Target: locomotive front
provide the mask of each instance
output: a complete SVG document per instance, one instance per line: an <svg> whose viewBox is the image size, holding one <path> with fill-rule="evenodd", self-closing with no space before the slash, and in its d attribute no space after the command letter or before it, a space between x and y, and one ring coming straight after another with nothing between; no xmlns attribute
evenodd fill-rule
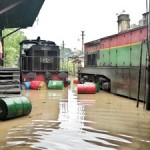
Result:
<svg viewBox="0 0 150 150"><path fill-rule="evenodd" d="M57 46L54 42L50 41L40 40L38 37L37 40L26 40L21 42L20 45L20 59L21 57L20 66L21 78L21 82L34 81L32 80L39 81L43 81L47 83L50 81L48 80L63 80L65 85L67 84L68 73L69 72L60 70L60 51L59 46Z"/></svg>

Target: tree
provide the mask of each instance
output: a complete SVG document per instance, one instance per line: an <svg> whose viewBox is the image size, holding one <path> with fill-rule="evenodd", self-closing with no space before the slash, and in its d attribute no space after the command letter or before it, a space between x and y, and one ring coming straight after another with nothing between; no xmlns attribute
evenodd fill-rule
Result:
<svg viewBox="0 0 150 150"><path fill-rule="evenodd" d="M77 71L77 66L75 62L74 64L74 58L78 56L79 55L74 54L76 53L74 52L69 48L66 48L60 47L60 57L61 55L60 59L61 57L60 66L61 70L68 71L69 75L75 75Z"/></svg>
<svg viewBox="0 0 150 150"><path fill-rule="evenodd" d="M60 47L60 56L62 56L64 58L68 58L73 56L74 54L70 48L66 48Z"/></svg>
<svg viewBox="0 0 150 150"><path fill-rule="evenodd" d="M138 27L140 26L136 24L132 24L130 27L130 29L133 29Z"/></svg>
<svg viewBox="0 0 150 150"><path fill-rule="evenodd" d="M7 67L18 67L18 63L20 55L20 47L19 43L24 40L27 39L23 32L19 30L19 31L16 32L12 34L5 38L4 39L4 66ZM7 35L17 29L6 29L4 30L3 31L3 37Z"/></svg>

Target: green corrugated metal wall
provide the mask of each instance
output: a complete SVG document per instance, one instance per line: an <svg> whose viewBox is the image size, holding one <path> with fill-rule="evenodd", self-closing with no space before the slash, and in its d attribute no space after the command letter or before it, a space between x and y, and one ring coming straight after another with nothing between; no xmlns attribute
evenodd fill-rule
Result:
<svg viewBox="0 0 150 150"><path fill-rule="evenodd" d="M138 45L126 46L118 48L114 48L109 50L101 50L99 54L100 56L98 60L97 61L97 66L139 66L140 62L140 56L141 46L140 44L136 44ZM146 44L143 44L142 57L142 66L145 66L146 64L146 58L147 48Z"/></svg>

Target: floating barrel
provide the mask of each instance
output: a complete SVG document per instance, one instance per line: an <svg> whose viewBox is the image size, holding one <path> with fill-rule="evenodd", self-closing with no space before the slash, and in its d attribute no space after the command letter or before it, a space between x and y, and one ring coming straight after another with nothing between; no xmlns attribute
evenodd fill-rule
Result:
<svg viewBox="0 0 150 150"><path fill-rule="evenodd" d="M96 82L98 83L88 82L83 83L86 84L90 84L94 85L95 83L96 88L96 92L99 92L100 88L100 83Z"/></svg>
<svg viewBox="0 0 150 150"><path fill-rule="evenodd" d="M68 87L71 83L71 81L67 79L62 79L64 80L60 80L64 82L64 87Z"/></svg>
<svg viewBox="0 0 150 150"><path fill-rule="evenodd" d="M95 84L78 84L77 86L78 94L95 94L96 92L96 88Z"/></svg>
<svg viewBox="0 0 150 150"><path fill-rule="evenodd" d="M62 79L58 80L55 81L63 81L64 87L68 87L68 81L65 79Z"/></svg>
<svg viewBox="0 0 150 150"><path fill-rule="evenodd" d="M46 83L42 81L31 81L30 86L31 89L37 90L41 90L46 89Z"/></svg>
<svg viewBox="0 0 150 150"><path fill-rule="evenodd" d="M23 82L21 86L21 87L23 90L26 89L30 89L30 82Z"/></svg>
<svg viewBox="0 0 150 150"><path fill-rule="evenodd" d="M71 80L67 80L67 84L70 85L71 84Z"/></svg>
<svg viewBox="0 0 150 150"><path fill-rule="evenodd" d="M25 97L21 96L22 97L16 97L12 98L14 97L9 98L11 97L7 98L0 98L0 120L4 120L18 117L28 115L31 111L32 108L31 101Z"/></svg>
<svg viewBox="0 0 150 150"><path fill-rule="evenodd" d="M48 83L48 89L63 89L64 87L64 82L63 81L55 80L50 80Z"/></svg>
<svg viewBox="0 0 150 150"><path fill-rule="evenodd" d="M100 83L96 82L98 83L95 83L96 88L96 92L99 92L100 90Z"/></svg>
<svg viewBox="0 0 150 150"><path fill-rule="evenodd" d="M79 84L79 83L78 79L74 79L73 81L75 84Z"/></svg>
<svg viewBox="0 0 150 150"><path fill-rule="evenodd" d="M94 83L92 82L86 82L83 84L90 84L94 85Z"/></svg>

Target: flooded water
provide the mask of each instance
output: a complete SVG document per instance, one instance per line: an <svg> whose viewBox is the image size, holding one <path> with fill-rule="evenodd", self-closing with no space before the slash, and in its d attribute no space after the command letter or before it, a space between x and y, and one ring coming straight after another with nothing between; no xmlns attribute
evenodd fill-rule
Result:
<svg viewBox="0 0 150 150"><path fill-rule="evenodd" d="M95 94L77 94L77 87L72 83L69 87L62 90L38 90L40 91L30 90L22 91L22 94L27 97L32 101L32 111L30 115L5 121L0 121L1 132L0 135L0 150L71 150L150 150L150 112L143 109L143 104L140 104L140 108L136 108L136 102L132 100L101 91Z"/></svg>

